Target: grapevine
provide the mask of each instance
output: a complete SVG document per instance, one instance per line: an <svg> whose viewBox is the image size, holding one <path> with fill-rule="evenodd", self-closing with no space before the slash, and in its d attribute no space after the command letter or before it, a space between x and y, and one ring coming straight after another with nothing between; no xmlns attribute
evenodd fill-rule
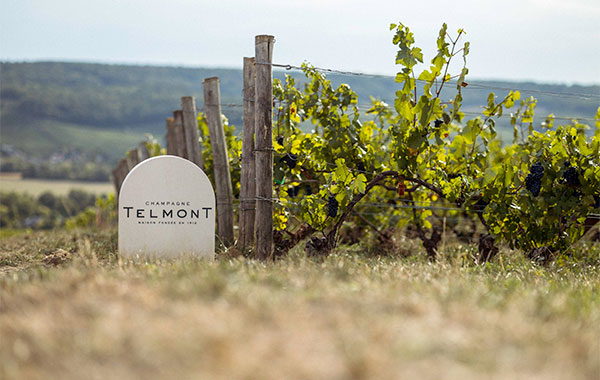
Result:
<svg viewBox="0 0 600 380"><path fill-rule="evenodd" d="M391 25L395 33L393 41L398 47L396 62L402 67L395 79L400 86L393 107L373 98L365 116L356 107L358 96L345 84L333 87L323 74L306 63L303 68L307 81L303 89L297 88L294 78L287 76L285 82L275 81L274 92L278 106L277 129L282 132L277 141L283 167L275 167L291 182L315 181L318 185L295 206L290 206L290 212L315 231L327 231L327 249L335 246L340 224L349 219L359 226L364 219L371 225L395 223L399 226L409 223L416 227L430 256L435 256L437 241L432 210L395 208L353 220L353 209L363 203L375 203L376 199L400 197L407 202L427 202L434 199L453 203L458 208L475 212L478 219L488 231L486 257L498 250L493 247L495 239L502 240L526 250L545 245L564 251L566 241L573 242L583 233L581 220L595 203L593 191L598 188L598 132L589 140L582 132L585 126L560 126L545 136L533 129L533 118L536 101L532 98L520 99L519 91L513 91L498 100L495 94L489 94L482 116L467 120L461 110L462 92L468 70L464 65L457 76L448 75L449 62L460 53L465 63L470 44L457 48L459 40L465 33L461 30L452 38L444 24L437 40L438 51L429 68L417 76L413 68L424 60L421 50L414 46L414 37L406 25ZM514 106L511 122L515 129L515 142L502 148L496 132L495 119ZM531 212L542 202L550 207L558 201L567 204L578 195L573 191L558 188L549 181L559 176L564 186L577 187L583 201L572 207L551 208L560 212ZM456 77L456 93L450 101L441 102L441 89ZM572 159L578 166L557 167L557 159ZM565 140L567 134L573 148L562 151L558 144ZM558 191L572 197L548 201ZM315 129L308 131L300 126L311 122ZM548 227L546 222L560 221L557 228ZM421 88L414 79L426 82ZM528 162L536 162L529 168L523 166ZM294 192L279 193L286 197ZM301 169L295 164L302 159ZM397 185L389 184L391 178Z"/></svg>
<svg viewBox="0 0 600 380"><path fill-rule="evenodd" d="M495 244L503 242L532 256L533 251L564 255L589 227L588 218L600 200L600 107L597 114L594 133L585 132L591 127L575 121L556 126L551 115L540 125L534 125L536 100L532 97L522 98L518 90L499 96L490 92L481 116L469 118L460 110L468 71L466 60L470 47L461 28L454 34L443 24L437 39L437 52L426 69L419 73L415 72L416 65L424 63L423 54L409 28L402 24L392 24L393 42L397 47L396 63L398 67L396 97L390 104L371 97L369 110L361 113L357 94L346 83L335 87L323 73L306 63L301 66L306 79L301 83L289 75L273 83L275 126L274 186L278 198L275 214L278 255L308 237L311 254L325 254L336 245L340 228L346 221L363 228L409 226L417 232L429 257L435 259L440 238L439 217L461 216L484 229L478 240L481 260L491 260L499 251ZM514 134L512 144L503 145L496 130L496 120L508 111ZM457 73L450 73L450 63L457 59L463 62ZM418 206L442 204L444 209ZM231 145L237 150L237 142L231 137ZM453 88L450 98L444 89ZM319 231L324 237L310 237ZM231 162L233 173L236 163L234 157Z"/></svg>

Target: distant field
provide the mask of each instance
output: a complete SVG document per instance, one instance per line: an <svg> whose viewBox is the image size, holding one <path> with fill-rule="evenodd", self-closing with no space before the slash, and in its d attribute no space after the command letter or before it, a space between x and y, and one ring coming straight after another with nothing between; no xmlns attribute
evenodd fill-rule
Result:
<svg viewBox="0 0 600 380"><path fill-rule="evenodd" d="M27 179L8 178L0 177L0 191L13 191L32 194L30 195L37 196L44 192L49 191L58 195L64 195L73 189L78 189L99 195L113 192L114 188L112 184L108 182L84 182L60 180L49 180Z"/></svg>
<svg viewBox="0 0 600 380"><path fill-rule="evenodd" d="M145 133L155 132L159 129L145 125L132 127L122 126L120 130L110 129L101 129L81 124L40 119L33 119L21 120L21 124L17 124L9 118L3 116L2 120L3 124L2 137L3 142L23 151L28 152L34 156L48 156L58 151L73 149L77 151L98 153L113 158L121 157L127 150L135 146L144 139Z"/></svg>

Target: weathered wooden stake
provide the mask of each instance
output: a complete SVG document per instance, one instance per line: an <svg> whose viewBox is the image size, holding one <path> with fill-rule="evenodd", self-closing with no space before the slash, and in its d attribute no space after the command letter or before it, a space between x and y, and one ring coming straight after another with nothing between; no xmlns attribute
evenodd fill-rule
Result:
<svg viewBox="0 0 600 380"><path fill-rule="evenodd" d="M139 146L140 156L140 160L143 161L149 158L150 158L150 153L148 149L147 145L145 141L141 142L140 142Z"/></svg>
<svg viewBox="0 0 600 380"><path fill-rule="evenodd" d="M117 198L119 193L123 182L129 171L127 160L124 158L119 161L118 165L117 166L113 172L114 183L115 185Z"/></svg>
<svg viewBox="0 0 600 380"><path fill-rule="evenodd" d="M119 174L119 167L118 165L112 170L111 175L111 180L115 188L115 192L118 196L120 189L121 183L119 179L120 175Z"/></svg>
<svg viewBox="0 0 600 380"><path fill-rule="evenodd" d="M233 197L228 154L221 114L219 80L218 76L204 79L203 84L205 110L210 139L213 158L213 165L216 193L218 234L224 245L228 247L232 245L234 241L233 222Z"/></svg>
<svg viewBox="0 0 600 380"><path fill-rule="evenodd" d="M122 158L119 163L120 177L120 186L121 186L125 178L129 172L130 171L128 163L126 158Z"/></svg>
<svg viewBox="0 0 600 380"><path fill-rule="evenodd" d="M189 159L185 139L185 134L183 126L183 114L181 110L175 110L173 112L174 126L176 146L176 155L183 158Z"/></svg>
<svg viewBox="0 0 600 380"><path fill-rule="evenodd" d="M174 118L172 117L166 117L166 127L167 131L165 136L166 144L167 154L172 155L177 155L177 149L176 142Z"/></svg>
<svg viewBox="0 0 600 380"><path fill-rule="evenodd" d="M256 185L255 178L256 168L254 152L255 108L255 62L254 58L245 57L243 61L243 121L240 193L239 232L238 245L242 252L246 252L252 248L254 243L254 234L256 199Z"/></svg>
<svg viewBox="0 0 600 380"><path fill-rule="evenodd" d="M255 148L256 170L256 195L255 248L255 256L259 259L265 260L272 257L273 245L273 159L272 132L272 58L274 37L269 35L257 35L255 39L256 79L255 86Z"/></svg>
<svg viewBox="0 0 600 380"><path fill-rule="evenodd" d="M132 170L136 165L140 163L140 157L139 152L137 148L136 148L129 150L126 155L126 159L127 163L128 171Z"/></svg>
<svg viewBox="0 0 600 380"><path fill-rule="evenodd" d="M186 147L188 155L188 159L203 169L204 167L199 140L196 106L194 97L190 96L181 97L183 125Z"/></svg>

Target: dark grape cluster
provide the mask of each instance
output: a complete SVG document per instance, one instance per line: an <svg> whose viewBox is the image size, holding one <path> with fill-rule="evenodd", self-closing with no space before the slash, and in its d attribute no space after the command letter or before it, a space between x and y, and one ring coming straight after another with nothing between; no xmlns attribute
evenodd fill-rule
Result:
<svg viewBox="0 0 600 380"><path fill-rule="evenodd" d="M543 177L544 171L542 164L538 162L534 164L530 167L530 172L525 181L526 189L530 191L535 198L539 195L541 188L541 181Z"/></svg>
<svg viewBox="0 0 600 380"><path fill-rule="evenodd" d="M482 210L489 205L489 202L483 199L485 198L482 197L477 200L478 201L474 204L478 209Z"/></svg>
<svg viewBox="0 0 600 380"><path fill-rule="evenodd" d="M297 196L298 195L300 190L300 186L292 186L287 189L287 193L289 197L293 198Z"/></svg>
<svg viewBox="0 0 600 380"><path fill-rule="evenodd" d="M356 167L360 174L361 173L365 173L365 167L363 163L359 161L356 166Z"/></svg>
<svg viewBox="0 0 600 380"><path fill-rule="evenodd" d="M440 119L436 119L434 122L434 124L435 128L439 128L443 123L444 122Z"/></svg>
<svg viewBox="0 0 600 380"><path fill-rule="evenodd" d="M328 212L328 216L332 217L336 217L337 216L339 204L335 197L336 196L330 195L328 199L327 206Z"/></svg>
<svg viewBox="0 0 600 380"><path fill-rule="evenodd" d="M579 174L577 169L574 167L569 165L566 169L563 174L563 178L567 185L572 186L580 186Z"/></svg>
<svg viewBox="0 0 600 380"><path fill-rule="evenodd" d="M282 158L281 160L291 169L293 169L296 167L298 159L298 156L294 154L290 153L286 153Z"/></svg>
<svg viewBox="0 0 600 380"><path fill-rule="evenodd" d="M283 136L279 135L280 136L277 136L276 140L279 145L283 145L284 140Z"/></svg>
<svg viewBox="0 0 600 380"><path fill-rule="evenodd" d="M593 207L596 208L600 208L600 195L594 195L594 200L595 202Z"/></svg>

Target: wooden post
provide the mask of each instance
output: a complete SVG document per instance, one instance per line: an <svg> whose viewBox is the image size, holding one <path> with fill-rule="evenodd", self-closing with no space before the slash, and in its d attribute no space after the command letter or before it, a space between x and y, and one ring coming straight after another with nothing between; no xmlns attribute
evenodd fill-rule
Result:
<svg viewBox="0 0 600 380"><path fill-rule="evenodd" d="M167 130L165 138L166 142L167 152L168 155L177 155L177 151L175 131L175 125L173 116L166 118L166 128Z"/></svg>
<svg viewBox="0 0 600 380"><path fill-rule="evenodd" d="M124 159L121 159L119 164L120 178L120 183L119 188L121 188L124 181L130 170L128 164L127 159L123 158Z"/></svg>
<svg viewBox="0 0 600 380"><path fill-rule="evenodd" d="M115 188L116 188L116 193L117 197L118 197L122 184L129 171L127 160L124 158L119 161L118 165L117 166L113 172Z"/></svg>
<svg viewBox="0 0 600 380"><path fill-rule="evenodd" d="M120 179L120 184L121 186L125 178L129 172L129 166L126 158L122 158L119 163Z"/></svg>
<svg viewBox="0 0 600 380"><path fill-rule="evenodd" d="M199 134L198 130L196 106L194 97L190 96L181 97L182 106L183 126L185 138L186 148L188 155L188 159L203 169L204 167L199 140Z"/></svg>
<svg viewBox="0 0 600 380"><path fill-rule="evenodd" d="M255 178L256 168L254 152L255 110L255 62L254 58L245 57L243 61L243 120L242 145L240 192L239 231L238 245L242 252L247 252L253 247L254 241L255 209L256 207L256 183Z"/></svg>
<svg viewBox="0 0 600 380"><path fill-rule="evenodd" d="M128 171L131 171L140 161L140 157L139 152L137 148L135 148L128 151L126 157L127 164L128 168Z"/></svg>
<svg viewBox="0 0 600 380"><path fill-rule="evenodd" d="M216 193L218 235L225 246L228 247L232 245L234 241L233 222L233 197L229 163L227 148L221 114L219 81L219 77L213 77L204 79L203 84L205 111L212 151L213 159L213 165Z"/></svg>
<svg viewBox="0 0 600 380"><path fill-rule="evenodd" d="M255 255L258 259L265 260L272 257L273 245L273 157L272 134L272 65L271 67L274 41L274 37L269 35L257 35L255 39L256 78L255 87L255 148L256 170L256 198L255 245Z"/></svg>
<svg viewBox="0 0 600 380"><path fill-rule="evenodd" d="M140 161L143 161L149 158L150 158L150 153L148 149L147 145L145 141L141 142L140 141L139 147L140 157Z"/></svg>
<svg viewBox="0 0 600 380"><path fill-rule="evenodd" d="M183 114L181 110L173 110L174 127L177 152L176 155L183 158L189 159L186 146L185 138L185 134L183 126Z"/></svg>
<svg viewBox="0 0 600 380"><path fill-rule="evenodd" d="M120 189L121 183L119 179L119 167L118 165L112 170L111 175L111 181L112 181L115 188L115 194L118 196Z"/></svg>

